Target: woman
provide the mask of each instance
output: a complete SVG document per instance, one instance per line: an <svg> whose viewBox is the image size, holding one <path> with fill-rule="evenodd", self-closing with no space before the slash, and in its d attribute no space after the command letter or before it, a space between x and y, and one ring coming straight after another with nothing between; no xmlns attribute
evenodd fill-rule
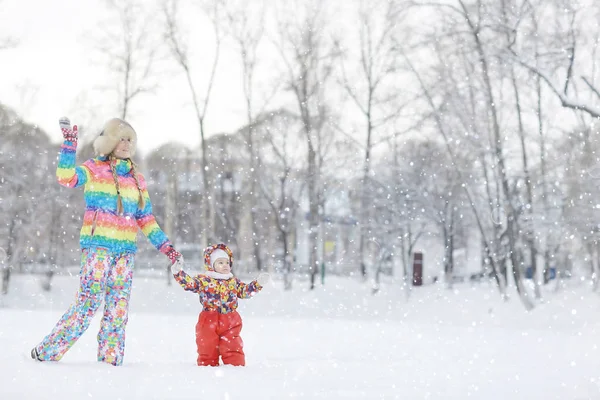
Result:
<svg viewBox="0 0 600 400"><path fill-rule="evenodd" d="M77 143L77 125L72 128L68 119L62 118L60 124L64 139L61 149L56 175L61 185L73 188L83 186L86 208L80 233L81 259L80 286L75 301L60 319L50 334L31 350L31 358L40 361L59 361L86 330L104 299L105 305L98 338L98 360L117 366L122 365L124 353L125 335L133 270L137 230L141 229L155 247L169 258L172 264L183 257L176 251L155 220L144 177L137 170L131 159L135 152L137 136L130 124L120 119L111 119L105 125L103 130L94 142L94 150L97 156L76 167L75 158Z"/></svg>

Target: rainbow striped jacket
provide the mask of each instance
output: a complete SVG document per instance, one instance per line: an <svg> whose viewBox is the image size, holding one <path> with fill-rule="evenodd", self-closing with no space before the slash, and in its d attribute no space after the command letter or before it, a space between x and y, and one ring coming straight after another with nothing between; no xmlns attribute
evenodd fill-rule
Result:
<svg viewBox="0 0 600 400"><path fill-rule="evenodd" d="M137 252L136 237L139 228L157 249L165 254L170 249L171 244L166 235L160 228L152 212L152 208L145 180L142 174L137 172L139 182L145 201L144 209L138 208L139 192L132 171L131 160L118 160L116 164L116 170L119 182L123 208L123 215L117 215L117 192L109 162L108 157L96 157L85 162L80 166L76 166L76 143L65 140L61 147L56 173L58 181L62 186L74 188L84 186L84 196L86 207L83 219L83 225L80 232L80 245L82 249L96 247L101 247L117 253L133 253Z"/></svg>

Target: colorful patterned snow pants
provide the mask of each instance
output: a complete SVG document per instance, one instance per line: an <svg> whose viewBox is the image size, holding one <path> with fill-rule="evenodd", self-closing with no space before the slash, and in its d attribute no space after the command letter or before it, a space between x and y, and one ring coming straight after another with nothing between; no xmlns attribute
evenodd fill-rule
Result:
<svg viewBox="0 0 600 400"><path fill-rule="evenodd" d="M125 335L125 329L128 319L128 310L133 270L134 255L129 253L117 254L102 248L83 249L81 261L80 286L75 301L60 319L52 331L36 348L41 360L48 361L59 361L63 356L88 328L93 317L104 299L105 302L104 313L97 338L98 342L98 361L106 362L115 365L122 365L124 353Z"/></svg>

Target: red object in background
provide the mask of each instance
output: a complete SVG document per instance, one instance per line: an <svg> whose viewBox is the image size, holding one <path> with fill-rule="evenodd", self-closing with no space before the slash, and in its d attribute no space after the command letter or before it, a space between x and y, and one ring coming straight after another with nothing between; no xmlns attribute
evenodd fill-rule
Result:
<svg viewBox="0 0 600 400"><path fill-rule="evenodd" d="M413 276L412 280L413 282L413 286L421 286L422 284L423 268L423 253L417 252L416 251L413 255Z"/></svg>

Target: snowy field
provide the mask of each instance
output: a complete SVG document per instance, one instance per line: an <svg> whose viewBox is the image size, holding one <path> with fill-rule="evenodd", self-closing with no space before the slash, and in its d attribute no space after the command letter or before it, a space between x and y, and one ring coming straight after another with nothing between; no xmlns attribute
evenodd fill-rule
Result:
<svg viewBox="0 0 600 400"><path fill-rule="evenodd" d="M199 305L196 296L175 286L168 287L162 279L135 276L124 366L118 367L97 363L95 335L99 325L100 312L85 335L59 363L36 363L24 356L49 331L73 298L78 282L76 276L56 277L52 293L40 293L38 277L15 275L11 290L0 309L0 399L303 399L554 399L567 400L600 399L599 297L583 284L558 293L545 292L545 302L527 314L516 298L504 304L493 286L462 284L450 292L440 284L415 289L408 303L399 286L386 285L377 296L370 295L370 287L349 279L332 279L312 292L305 291L305 282L297 282L293 292L285 292L277 281L252 300L241 301L240 312L244 321L243 337L247 359L247 367L196 367L194 329Z"/></svg>

